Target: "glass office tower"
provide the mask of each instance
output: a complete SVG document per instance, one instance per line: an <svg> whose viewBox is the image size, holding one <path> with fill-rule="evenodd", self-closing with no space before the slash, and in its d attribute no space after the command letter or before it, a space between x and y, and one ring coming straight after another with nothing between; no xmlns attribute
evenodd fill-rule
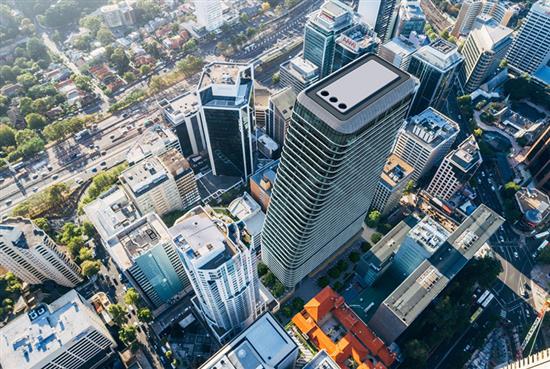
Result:
<svg viewBox="0 0 550 369"><path fill-rule="evenodd" d="M362 225L373 196L379 177L396 135L404 120L416 87L414 78L375 55L366 55L351 63L299 94L285 141L284 149L262 235L262 259L285 286L293 287L362 229Z"/></svg>

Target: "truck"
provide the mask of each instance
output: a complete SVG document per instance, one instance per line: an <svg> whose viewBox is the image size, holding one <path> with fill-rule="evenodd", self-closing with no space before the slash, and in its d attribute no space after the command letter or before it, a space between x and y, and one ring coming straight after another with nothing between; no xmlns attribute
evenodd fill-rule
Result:
<svg viewBox="0 0 550 369"><path fill-rule="evenodd" d="M546 231L539 233L534 236L537 239L541 239L547 237L550 233L550 231Z"/></svg>
<svg viewBox="0 0 550 369"><path fill-rule="evenodd" d="M75 134L75 138L77 141L85 139L90 137L91 135L91 133L89 129L83 129Z"/></svg>

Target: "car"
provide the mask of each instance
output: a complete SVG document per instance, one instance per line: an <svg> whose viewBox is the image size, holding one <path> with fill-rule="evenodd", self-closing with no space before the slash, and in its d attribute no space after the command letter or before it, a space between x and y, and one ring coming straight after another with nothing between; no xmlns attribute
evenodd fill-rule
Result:
<svg viewBox="0 0 550 369"><path fill-rule="evenodd" d="M41 173L41 177L45 177L48 176L48 172L45 171Z"/></svg>
<svg viewBox="0 0 550 369"><path fill-rule="evenodd" d="M101 151L101 155L104 156L108 153L104 150L105 151Z"/></svg>
<svg viewBox="0 0 550 369"><path fill-rule="evenodd" d="M5 205L8 206L10 206L12 204L12 200L9 199L5 201Z"/></svg>
<svg viewBox="0 0 550 369"><path fill-rule="evenodd" d="M53 170L53 169L52 165L47 165L47 167L46 167L49 171Z"/></svg>
<svg viewBox="0 0 550 369"><path fill-rule="evenodd" d="M515 258L519 258L519 255L517 251L515 251L514 250L513 255Z"/></svg>
<svg viewBox="0 0 550 369"><path fill-rule="evenodd" d="M115 135L113 134L108 137L112 140L116 139L115 138Z"/></svg>
<svg viewBox="0 0 550 369"><path fill-rule="evenodd" d="M123 113L122 116L124 118L126 118L130 115L127 113Z"/></svg>
<svg viewBox="0 0 550 369"><path fill-rule="evenodd" d="M103 160L100 164L100 166L106 166L106 162L104 161Z"/></svg>
<svg viewBox="0 0 550 369"><path fill-rule="evenodd" d="M38 191L38 187L34 187L32 190L33 192L37 192Z"/></svg>
<svg viewBox="0 0 550 369"><path fill-rule="evenodd" d="M90 167L90 171L94 173L97 172L97 168L96 167L92 167L91 169Z"/></svg>
<svg viewBox="0 0 550 369"><path fill-rule="evenodd" d="M35 174L32 174L31 178L34 180L38 179L39 176L38 173L33 173Z"/></svg>
<svg viewBox="0 0 550 369"><path fill-rule="evenodd" d="M60 177L56 174L54 174L52 177L53 180L56 180Z"/></svg>
<svg viewBox="0 0 550 369"><path fill-rule="evenodd" d="M526 317L529 318L530 318L530 314L529 310L525 310Z"/></svg>
<svg viewBox="0 0 550 369"><path fill-rule="evenodd" d="M81 184L85 181L81 178L79 177L75 179L75 181L77 184Z"/></svg>
<svg viewBox="0 0 550 369"><path fill-rule="evenodd" d="M524 290L522 296L527 299L528 297L529 299L529 295L528 291Z"/></svg>
<svg viewBox="0 0 550 369"><path fill-rule="evenodd" d="M531 287L529 283L525 283L524 286L526 290L531 290Z"/></svg>
<svg viewBox="0 0 550 369"><path fill-rule="evenodd" d="M96 146L92 143L93 144L89 144L88 146L90 149L94 149L95 147Z"/></svg>

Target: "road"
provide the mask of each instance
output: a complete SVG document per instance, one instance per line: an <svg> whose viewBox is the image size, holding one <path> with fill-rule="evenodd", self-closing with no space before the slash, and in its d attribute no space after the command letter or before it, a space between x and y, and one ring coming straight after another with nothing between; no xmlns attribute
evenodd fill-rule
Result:
<svg viewBox="0 0 550 369"><path fill-rule="evenodd" d="M82 73L74 63L70 61L64 53L60 51L55 43L51 40L46 32L43 32L42 35L43 42L50 51L52 53L56 55L61 58L66 66L70 68L73 73L80 76ZM103 91L92 81L92 85L95 93L99 96L101 96L102 106L101 110L107 110L108 106L109 97L105 95Z"/></svg>

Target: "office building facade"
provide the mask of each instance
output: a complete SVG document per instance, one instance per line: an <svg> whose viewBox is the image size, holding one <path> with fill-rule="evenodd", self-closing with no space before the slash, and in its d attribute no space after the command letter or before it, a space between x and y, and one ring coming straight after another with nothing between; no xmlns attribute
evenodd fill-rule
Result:
<svg viewBox="0 0 550 369"><path fill-rule="evenodd" d="M550 58L550 1L546 0L540 0L533 4L517 35L511 48L507 56L509 66L519 71L533 75L540 71L545 71L548 73L548 66ZM549 78L545 78L547 84Z"/></svg>
<svg viewBox="0 0 550 369"><path fill-rule="evenodd" d="M550 193L550 127L546 127L530 148L525 157L524 162L527 166L534 180L535 184L538 189L543 190Z"/></svg>
<svg viewBox="0 0 550 369"><path fill-rule="evenodd" d="M378 55L385 60L389 62L395 66L403 70L407 70L410 64L411 57L419 48L413 43L406 39L398 37L396 37L391 40L383 44L379 47Z"/></svg>
<svg viewBox="0 0 550 369"><path fill-rule="evenodd" d="M445 101L459 73L463 58L458 51L456 45L442 39L437 39L430 44L422 47L412 55L408 71L420 80L420 85L411 110L411 114L417 114L431 106L437 108Z"/></svg>
<svg viewBox="0 0 550 369"><path fill-rule="evenodd" d="M282 148L284 144L286 133L291 120L292 112L296 99L297 95L291 87L287 87L270 95L268 118L266 128L267 134Z"/></svg>
<svg viewBox="0 0 550 369"><path fill-rule="evenodd" d="M353 19L354 15L352 9L338 0L328 0L322 5L320 9L310 14L304 32L304 37L303 58L309 61L319 68L319 75L322 79L333 71L332 66L336 41L339 35L353 25Z"/></svg>
<svg viewBox="0 0 550 369"><path fill-rule="evenodd" d="M52 369L89 369L102 368L106 361L113 356L117 345L102 321L90 304L73 289L50 304L40 304L31 310L20 315L0 329L0 366L5 369L33 369L37 368Z"/></svg>
<svg viewBox="0 0 550 369"><path fill-rule="evenodd" d="M319 79L319 68L311 62L305 59L300 55L296 56L296 57L281 64L279 72L280 76L280 85L283 87L291 87L296 95Z"/></svg>
<svg viewBox="0 0 550 369"><path fill-rule="evenodd" d="M391 39L397 16L398 9L397 8L396 0L358 0L357 12L366 23L372 27L382 42L384 42Z"/></svg>
<svg viewBox="0 0 550 369"><path fill-rule="evenodd" d="M373 28L362 22L360 22L345 31L336 39L336 43L334 51L334 55L331 70L334 72L363 55L369 53L376 53L380 42L373 29Z"/></svg>
<svg viewBox="0 0 550 369"><path fill-rule="evenodd" d="M221 175L239 177L248 177L254 172L255 161L252 136L255 131L254 118L254 104L253 93L254 71L251 65L231 63L214 62L205 66L202 72L198 88L199 103L211 167L214 175Z"/></svg>
<svg viewBox="0 0 550 369"><path fill-rule="evenodd" d="M371 206L371 210L379 210L383 217L387 215L399 205L400 199L407 184L410 179L413 172L413 167L397 156L393 154L388 157L374 194Z"/></svg>
<svg viewBox="0 0 550 369"><path fill-rule="evenodd" d="M412 1L408 0L400 4L399 11L398 20L396 26L395 35L400 36L409 37L410 33L414 31L418 34L424 34L424 27L426 23L426 18L423 11L420 6L420 3L417 1Z"/></svg>
<svg viewBox="0 0 550 369"><path fill-rule="evenodd" d="M180 251L185 269L196 296L194 302L216 337L221 342L225 342L251 324L256 319L256 308L259 298L259 282L256 269L256 260L250 235L247 229L234 223L228 224L217 218L212 217L207 210L199 206L190 211L176 222L171 231L175 243Z"/></svg>
<svg viewBox="0 0 550 369"><path fill-rule="evenodd" d="M416 87L414 79L407 74L374 55L365 55L299 94L287 136L262 236L262 259L285 286L293 287L361 229L364 218L369 208L376 185L395 136L404 119Z"/></svg>
<svg viewBox="0 0 550 369"><path fill-rule="evenodd" d="M424 111L417 115L409 118L404 126L400 130L392 152L396 155L414 168L410 179L416 181L430 171L434 167L439 165L455 141L460 129L458 124L438 111L430 107Z"/></svg>
<svg viewBox="0 0 550 369"><path fill-rule="evenodd" d="M507 52L512 43L512 29L498 25L494 26L484 25L471 31L464 44L462 51L464 58L464 70L463 83L465 92L470 93L474 91L478 88L488 79L494 74Z"/></svg>
<svg viewBox="0 0 550 369"><path fill-rule="evenodd" d="M30 284L40 284L49 280L66 287L74 287L82 281L79 268L60 250L56 244L44 231L37 227L31 220L22 218L9 218L0 224L0 266L6 269L23 281Z"/></svg>
<svg viewBox="0 0 550 369"><path fill-rule="evenodd" d="M469 136L466 140L461 143L458 148L452 151L446 156L433 177L426 191L436 198L447 201L470 180L482 162L482 158L480 153L479 148L474 136Z"/></svg>
<svg viewBox="0 0 550 369"><path fill-rule="evenodd" d="M155 309L165 304L173 301L183 296L191 290L183 265L171 236L166 226L157 214L149 213L123 229L106 242L106 248L118 268L128 279L132 285L137 290L148 305Z"/></svg>
<svg viewBox="0 0 550 369"><path fill-rule="evenodd" d="M193 1L195 8L195 15L197 19L199 26L203 27L209 32L214 31L218 29L222 26L224 22L222 10L222 4L221 0L195 0Z"/></svg>

